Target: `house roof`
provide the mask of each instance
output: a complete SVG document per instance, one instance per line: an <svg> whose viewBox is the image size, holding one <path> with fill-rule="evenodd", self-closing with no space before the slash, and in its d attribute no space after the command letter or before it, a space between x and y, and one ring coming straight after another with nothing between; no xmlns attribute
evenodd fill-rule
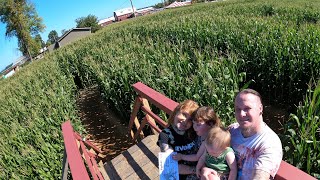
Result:
<svg viewBox="0 0 320 180"><path fill-rule="evenodd" d="M16 60L14 63L12 63L5 68L5 69L0 72L0 74L5 75L18 66L19 66L25 63L28 59L27 57L23 56L22 56L17 59Z"/></svg>
<svg viewBox="0 0 320 180"><path fill-rule="evenodd" d="M137 11L134 12L139 13L147 12L155 10L155 8L153 7L145 7L147 8L142 8L137 10Z"/></svg>
<svg viewBox="0 0 320 180"><path fill-rule="evenodd" d="M191 3L191 1L180 2L174 1L174 2L164 8L173 8L183 6L190 5Z"/></svg>
<svg viewBox="0 0 320 180"><path fill-rule="evenodd" d="M105 23L105 22L114 21L115 19L113 15L112 17L109 17L101 20L100 19L98 23L99 25Z"/></svg>
<svg viewBox="0 0 320 180"><path fill-rule="evenodd" d="M67 32L62 36L61 36L57 42L59 42L63 39L69 34L73 31L90 31L91 33L91 27L86 27L84 28L73 28Z"/></svg>
<svg viewBox="0 0 320 180"><path fill-rule="evenodd" d="M49 51L50 52L55 49L60 47L60 42L73 31L90 31L91 33L91 27L88 27L84 28L74 28L70 30L61 36L56 42L52 44L47 48Z"/></svg>
<svg viewBox="0 0 320 180"><path fill-rule="evenodd" d="M130 8L126 8L114 11L114 15L117 16L125 15L126 14L133 13L133 9L134 9L135 12L136 10L136 8L133 8L132 10L131 6Z"/></svg>

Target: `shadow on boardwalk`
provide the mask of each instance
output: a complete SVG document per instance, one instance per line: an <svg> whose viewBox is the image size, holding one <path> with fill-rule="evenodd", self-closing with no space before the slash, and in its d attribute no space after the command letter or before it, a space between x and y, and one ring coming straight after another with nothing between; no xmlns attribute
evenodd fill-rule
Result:
<svg viewBox="0 0 320 180"><path fill-rule="evenodd" d="M121 120L109 109L101 96L97 85L92 87L81 90L77 103L80 113L80 117L85 128L88 134L86 138L90 140L98 147L103 151L106 152L106 157L105 161L109 161L126 150L134 144L131 142L127 132L127 125L121 124Z"/></svg>

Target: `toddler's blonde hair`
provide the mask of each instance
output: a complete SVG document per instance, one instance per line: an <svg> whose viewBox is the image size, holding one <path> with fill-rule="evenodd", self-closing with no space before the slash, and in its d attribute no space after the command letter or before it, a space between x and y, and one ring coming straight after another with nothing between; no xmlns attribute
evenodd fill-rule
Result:
<svg viewBox="0 0 320 180"><path fill-rule="evenodd" d="M222 127L216 127L218 126L211 128L208 133L207 137L205 141L206 145L211 146L213 145L219 148L223 149L227 147L230 147L231 136L229 131L226 128Z"/></svg>

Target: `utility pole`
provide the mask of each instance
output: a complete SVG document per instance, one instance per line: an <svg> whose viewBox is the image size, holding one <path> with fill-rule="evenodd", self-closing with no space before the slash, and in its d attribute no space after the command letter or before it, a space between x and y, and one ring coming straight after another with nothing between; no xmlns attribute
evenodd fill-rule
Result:
<svg viewBox="0 0 320 180"><path fill-rule="evenodd" d="M130 0L132 8L133 13L133 17L137 17L135 15L134 7L132 1L133 0Z"/></svg>

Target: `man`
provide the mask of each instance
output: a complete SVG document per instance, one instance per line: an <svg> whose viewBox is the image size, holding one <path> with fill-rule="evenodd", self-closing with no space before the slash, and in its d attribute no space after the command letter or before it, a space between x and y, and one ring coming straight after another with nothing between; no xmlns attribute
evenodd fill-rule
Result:
<svg viewBox="0 0 320 180"><path fill-rule="evenodd" d="M244 89L236 96L235 103L235 115L237 123L230 125L231 141L231 145L235 152L237 160L238 170L238 179L250 180L253 179L273 179L279 168L282 158L282 147L280 139L274 131L266 125L266 124L263 120L263 107L261 97L257 91L250 89Z"/></svg>

